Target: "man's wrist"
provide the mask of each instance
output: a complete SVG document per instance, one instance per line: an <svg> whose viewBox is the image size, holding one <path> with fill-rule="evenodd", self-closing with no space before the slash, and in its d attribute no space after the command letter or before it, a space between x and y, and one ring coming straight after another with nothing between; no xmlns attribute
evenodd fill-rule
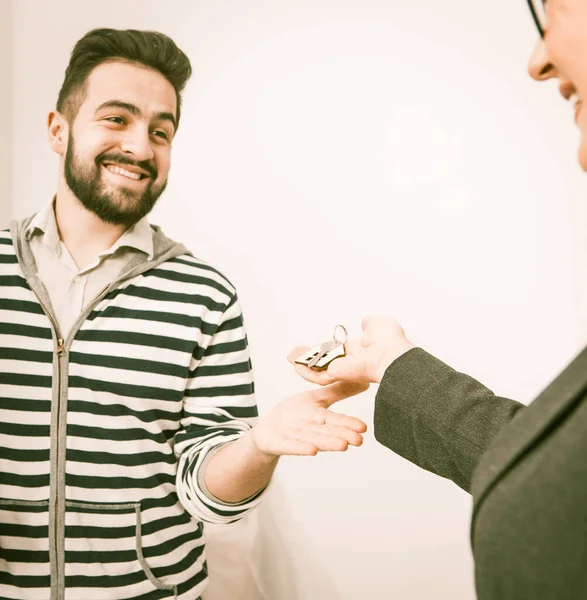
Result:
<svg viewBox="0 0 587 600"><path fill-rule="evenodd" d="M279 455L267 451L258 443L257 438L258 428L260 424L257 424L242 437L242 441L247 447L247 449L251 456L252 460L259 462L270 464L277 461L279 459Z"/></svg>

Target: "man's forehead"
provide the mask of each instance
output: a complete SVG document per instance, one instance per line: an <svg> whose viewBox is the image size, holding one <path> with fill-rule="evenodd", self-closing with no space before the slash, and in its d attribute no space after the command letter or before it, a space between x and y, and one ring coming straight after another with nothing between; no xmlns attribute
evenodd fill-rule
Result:
<svg viewBox="0 0 587 600"><path fill-rule="evenodd" d="M176 115L177 109L177 97L173 86L161 73L143 66L121 61L111 61L97 66L90 74L87 81L86 94L86 101L89 109L93 111L105 103L115 99L136 106L146 113L159 113L166 112Z"/></svg>

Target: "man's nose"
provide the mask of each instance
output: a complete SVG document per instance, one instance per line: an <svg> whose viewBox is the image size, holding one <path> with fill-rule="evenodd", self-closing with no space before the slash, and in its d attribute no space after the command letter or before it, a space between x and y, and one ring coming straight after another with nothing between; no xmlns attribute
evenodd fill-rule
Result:
<svg viewBox="0 0 587 600"><path fill-rule="evenodd" d="M122 151L126 154L130 154L137 161L143 161L152 160L154 156L150 135L148 128L139 126L135 126L126 131L120 145Z"/></svg>
<svg viewBox="0 0 587 600"><path fill-rule="evenodd" d="M557 76L556 68L549 57L546 45L543 39L540 38L537 43L531 55L528 67L528 71L531 77L537 81L544 81Z"/></svg>

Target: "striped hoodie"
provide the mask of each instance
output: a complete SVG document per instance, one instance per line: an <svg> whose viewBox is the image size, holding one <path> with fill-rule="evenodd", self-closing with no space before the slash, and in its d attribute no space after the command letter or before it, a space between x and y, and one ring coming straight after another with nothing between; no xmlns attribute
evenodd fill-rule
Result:
<svg viewBox="0 0 587 600"><path fill-rule="evenodd" d="M217 270L197 259L154 227L154 259L137 259L83 311L65 340L61 338L46 291L40 281L25 233L30 217L0 235L0 598L7 600L117 600L198 599L207 582L203 522L226 523L236 520L261 501L262 492L238 505L225 504L209 495L197 473L218 446L238 438L252 426L256 414L251 366L241 311L234 288Z"/></svg>

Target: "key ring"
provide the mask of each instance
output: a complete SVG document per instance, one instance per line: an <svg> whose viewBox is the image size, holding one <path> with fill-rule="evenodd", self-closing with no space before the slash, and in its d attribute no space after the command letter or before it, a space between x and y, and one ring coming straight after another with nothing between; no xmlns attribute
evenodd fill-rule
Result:
<svg viewBox="0 0 587 600"><path fill-rule="evenodd" d="M337 325L334 330L333 337L334 340L344 345L348 342L348 332L344 326L342 325ZM337 336L337 330L341 328L344 333L344 341L340 340Z"/></svg>

